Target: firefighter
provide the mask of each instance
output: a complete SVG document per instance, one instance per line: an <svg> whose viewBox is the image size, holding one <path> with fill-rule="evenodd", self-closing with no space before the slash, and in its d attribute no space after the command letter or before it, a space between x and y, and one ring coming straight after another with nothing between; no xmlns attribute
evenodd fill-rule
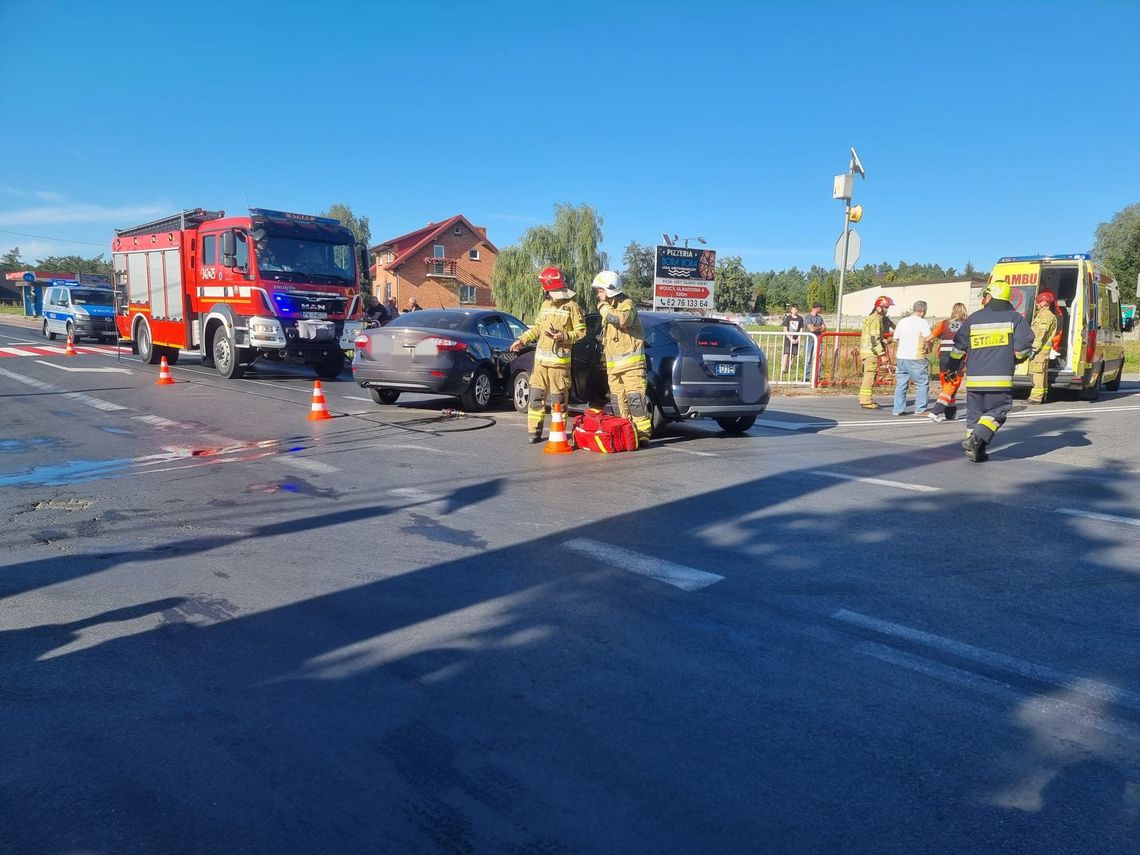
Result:
<svg viewBox="0 0 1140 855"><path fill-rule="evenodd" d="M1028 400L1028 404L1044 405L1047 392L1048 363L1053 349L1053 341L1059 324L1052 307L1055 303L1055 297L1050 290L1042 290L1037 296L1035 303L1036 307L1031 326L1034 337L1029 364L1029 372L1032 382L1032 387Z"/></svg>
<svg viewBox="0 0 1140 855"><path fill-rule="evenodd" d="M868 409L877 409L881 406L873 400L873 392L880 365L885 365L887 361L887 346L893 325L886 316L888 308L893 305L893 300L885 295L877 298L870 314L864 319L860 344L860 356L863 372L859 395L859 402L862 407Z"/></svg>
<svg viewBox="0 0 1140 855"><path fill-rule="evenodd" d="M940 321L933 330L929 341L939 339L939 367L940 393L933 407L927 414L932 421L939 422L956 419L957 410L956 396L961 380L960 370L952 383L945 378L951 366L950 355L956 335L968 316L965 304L958 302L953 305L950 318Z"/></svg>
<svg viewBox="0 0 1140 855"><path fill-rule="evenodd" d="M599 273L592 282L602 323L600 337L603 345L611 402L614 413L633 422L639 441L649 440L651 432L651 422L646 393L646 376L643 327L633 301L622 290L617 272L605 270Z"/></svg>
<svg viewBox="0 0 1140 855"><path fill-rule="evenodd" d="M970 315L957 333L951 353L951 364L946 376L951 382L959 376L963 358L969 357L969 371L966 377L967 399L967 434L963 447L970 462L981 462L988 459L986 447L1004 422L1012 405L1013 366L1028 359L1033 343L1033 333L1025 319L1010 303L1011 288L1007 281L998 278L985 287L982 297L982 308Z"/></svg>
<svg viewBox="0 0 1140 855"><path fill-rule="evenodd" d="M530 395L527 416L527 427L530 443L541 442L547 397L550 404L559 403L565 406L570 385L571 346L585 336L585 326L581 309L573 299L575 293L568 288L559 267L546 267L538 277L545 294L536 322L510 345L510 352L519 352L524 345L537 342L533 372L530 379Z"/></svg>

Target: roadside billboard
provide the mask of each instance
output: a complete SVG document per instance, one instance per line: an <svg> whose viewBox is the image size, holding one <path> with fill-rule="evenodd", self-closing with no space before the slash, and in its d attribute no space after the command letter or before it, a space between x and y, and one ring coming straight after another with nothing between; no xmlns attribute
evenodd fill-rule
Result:
<svg viewBox="0 0 1140 855"><path fill-rule="evenodd" d="M716 250L656 245L653 309L683 309L712 311L713 307Z"/></svg>

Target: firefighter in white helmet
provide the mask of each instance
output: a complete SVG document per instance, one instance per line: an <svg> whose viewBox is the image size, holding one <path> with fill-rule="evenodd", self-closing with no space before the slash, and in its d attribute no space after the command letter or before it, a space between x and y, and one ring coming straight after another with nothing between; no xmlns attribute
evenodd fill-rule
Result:
<svg viewBox="0 0 1140 855"><path fill-rule="evenodd" d="M618 273L605 269L594 278L592 285L595 291L602 323L600 337L603 344L611 402L614 413L631 421L637 431L639 440L649 440L651 432L651 419L646 392L646 375L644 347L644 331L634 303L623 291Z"/></svg>

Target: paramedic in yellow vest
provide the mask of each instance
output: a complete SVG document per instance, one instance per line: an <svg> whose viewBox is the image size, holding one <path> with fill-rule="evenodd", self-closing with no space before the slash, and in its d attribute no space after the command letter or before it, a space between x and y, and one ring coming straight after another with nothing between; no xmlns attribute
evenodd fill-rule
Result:
<svg viewBox="0 0 1140 855"><path fill-rule="evenodd" d="M1047 392L1047 369L1053 345L1053 338L1057 330L1057 318L1052 307L1056 299L1050 290L1042 290L1037 296L1035 303L1036 307L1031 326L1034 337L1029 364L1029 374L1032 381L1032 389L1028 400L1028 404L1044 404Z"/></svg>
<svg viewBox="0 0 1140 855"><path fill-rule="evenodd" d="M863 372L859 395L859 402L862 407L868 409L877 409L881 406L873 400L873 392L880 364L886 361L887 355L886 344L887 338L886 334L890 329L886 314L889 307L893 305L893 300L887 296L880 296L875 301L872 311L863 322L860 344L860 358Z"/></svg>
<svg viewBox="0 0 1140 855"><path fill-rule="evenodd" d="M617 272L605 270L599 273L593 281L601 322L600 338L603 345L611 402L615 414L632 422L637 432L639 441L649 440L651 432L651 423L646 392L646 373L644 347L644 331L634 303L622 290Z"/></svg>
<svg viewBox="0 0 1140 855"><path fill-rule="evenodd" d="M526 345L537 342L533 370L530 380L530 395L527 416L527 428L530 443L541 442L547 402L560 403L565 410L570 382L571 346L585 336L586 330L581 309L573 299L575 293L566 286L561 270L556 267L547 267L538 276L545 294L536 322L511 345L510 350L517 353Z"/></svg>

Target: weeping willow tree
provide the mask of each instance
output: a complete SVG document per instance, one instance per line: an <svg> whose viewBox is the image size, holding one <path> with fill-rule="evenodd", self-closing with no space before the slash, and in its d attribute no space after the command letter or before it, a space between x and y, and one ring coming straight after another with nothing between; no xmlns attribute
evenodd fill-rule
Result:
<svg viewBox="0 0 1140 855"><path fill-rule="evenodd" d="M588 291L594 277L607 263L606 254L597 249L603 238L603 218L589 205L556 204L553 223L536 226L527 230L516 244L501 251L497 256L491 278L493 298L498 307L529 322L533 321L544 294L538 281L538 273L546 266L559 266L570 287L575 290L577 299L584 308L594 309L593 294Z"/></svg>

